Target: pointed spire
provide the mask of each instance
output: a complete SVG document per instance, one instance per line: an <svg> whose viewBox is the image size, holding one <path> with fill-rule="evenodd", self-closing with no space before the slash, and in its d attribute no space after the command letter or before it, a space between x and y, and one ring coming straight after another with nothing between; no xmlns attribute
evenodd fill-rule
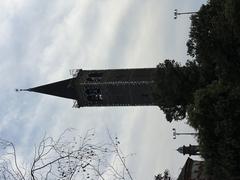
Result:
<svg viewBox="0 0 240 180"><path fill-rule="evenodd" d="M73 78L69 79L64 80L40 86L34 87L34 88L15 90L18 91L29 91L46 94L60 97L73 99L77 99L77 94L75 90L74 91L73 82Z"/></svg>
<svg viewBox="0 0 240 180"><path fill-rule="evenodd" d="M177 150L178 152L183 154L184 150L184 147L179 147Z"/></svg>

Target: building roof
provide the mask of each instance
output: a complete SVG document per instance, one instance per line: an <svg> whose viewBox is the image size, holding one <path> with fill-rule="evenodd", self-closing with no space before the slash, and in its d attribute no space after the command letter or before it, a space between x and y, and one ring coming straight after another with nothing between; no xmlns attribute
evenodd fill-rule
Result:
<svg viewBox="0 0 240 180"><path fill-rule="evenodd" d="M178 180L188 180L191 175L191 172L193 161L191 158L188 158L180 173L180 174L177 179Z"/></svg>

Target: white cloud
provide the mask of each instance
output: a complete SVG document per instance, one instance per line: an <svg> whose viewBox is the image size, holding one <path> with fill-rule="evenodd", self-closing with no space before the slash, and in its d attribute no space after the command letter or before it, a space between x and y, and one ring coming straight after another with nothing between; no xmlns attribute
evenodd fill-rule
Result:
<svg viewBox="0 0 240 180"><path fill-rule="evenodd" d="M128 153L138 153L129 163L130 168L132 167L137 179L151 179L154 173L167 167L174 169L182 165L184 158L176 159L177 163L172 164L173 150L168 148L176 147L175 143L169 142L172 126L165 121L162 114L158 108L154 107L89 108L72 109L70 100L30 93L15 94L12 90L17 87L29 87L68 78L68 69L75 68L92 69L142 67L154 67L160 61L166 58L174 58L182 60L186 59L185 45L189 20L183 18L178 21L174 21L172 15L175 3L183 9L197 7L194 2L187 0L175 2L175 0L167 1L152 0L148 1L128 0L118 1L106 0L102 1L90 0L72 0L66 1L62 0L54 1L7 0L0 2L0 69L2 77L0 81L2 85L0 99L2 103L0 107L0 136L5 137L17 143L22 155L31 153L32 145L46 132L52 136L56 136L68 127L75 127L81 132L93 128L105 137L106 126L120 137L123 150ZM142 168L145 168L145 176L142 175ZM179 144L189 142L181 140Z"/></svg>

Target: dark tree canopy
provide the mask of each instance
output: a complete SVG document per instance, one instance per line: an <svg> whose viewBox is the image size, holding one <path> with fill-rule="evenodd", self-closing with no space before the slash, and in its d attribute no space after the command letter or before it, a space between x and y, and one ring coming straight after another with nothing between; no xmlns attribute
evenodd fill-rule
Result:
<svg viewBox="0 0 240 180"><path fill-rule="evenodd" d="M190 32L189 39L187 43L188 49L188 53L199 65L201 72L201 78L204 83L208 84L215 80L219 79L227 81L239 81L239 79L236 75L240 74L240 50L239 25L239 18L236 22L237 17L233 15L239 15L239 10L232 4L240 6L240 4L232 0L221 0L223 1L215 0L211 0L207 5L203 5L197 14L191 16L191 27Z"/></svg>
<svg viewBox="0 0 240 180"><path fill-rule="evenodd" d="M209 0L206 5L203 5L197 13L191 16L191 24L189 38L187 43L188 53L192 59L185 64L181 65L173 60L166 60L158 65L158 74L156 79L157 85L155 95L158 101L159 106L166 115L167 121L180 120L186 117L190 125L194 127L198 132L198 139L202 155L205 160L206 168L206 173L213 179L240 179L240 130L240 40L240 1L232 0Z"/></svg>
<svg viewBox="0 0 240 180"><path fill-rule="evenodd" d="M215 177L215 179L227 179L233 176L235 177L239 175L240 169L239 165L240 163L240 133L239 129L240 125L240 87L232 87L232 85L216 82L203 89L198 90L195 94L194 102L192 106L189 106L188 113L189 117L188 120L190 124L199 131L199 141L202 155L206 161L206 168L209 174Z"/></svg>
<svg viewBox="0 0 240 180"><path fill-rule="evenodd" d="M192 101L193 93L198 86L198 82L199 74L198 69L196 63L190 61L184 66L182 66L173 60L165 60L164 63L160 63L157 67L158 68L157 83L157 88L155 95L158 101L159 107L163 110L166 115L167 120L171 122L173 120L180 120L186 117L186 109L188 104Z"/></svg>

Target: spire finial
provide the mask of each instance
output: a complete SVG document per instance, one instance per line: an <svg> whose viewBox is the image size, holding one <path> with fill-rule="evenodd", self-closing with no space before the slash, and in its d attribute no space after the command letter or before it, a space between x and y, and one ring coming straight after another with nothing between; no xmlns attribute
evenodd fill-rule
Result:
<svg viewBox="0 0 240 180"><path fill-rule="evenodd" d="M28 91L28 89L17 89L16 87L15 91L17 92L24 91Z"/></svg>

